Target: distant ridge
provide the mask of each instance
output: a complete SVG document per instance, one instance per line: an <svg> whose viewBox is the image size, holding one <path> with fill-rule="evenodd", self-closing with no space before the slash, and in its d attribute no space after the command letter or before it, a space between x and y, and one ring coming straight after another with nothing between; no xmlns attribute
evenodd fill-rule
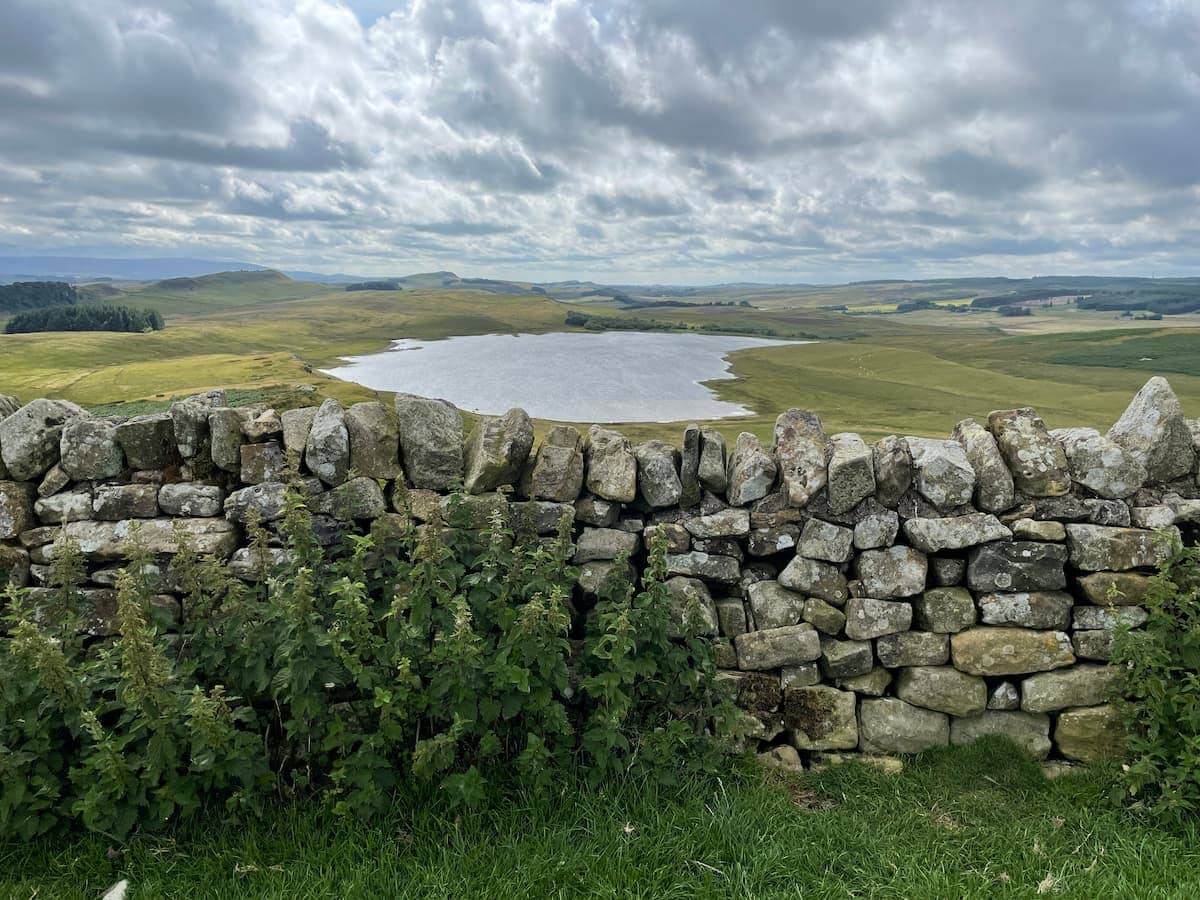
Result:
<svg viewBox="0 0 1200 900"><path fill-rule="evenodd" d="M0 283L41 280L61 280L76 283L110 280L119 281L159 281L164 279L198 277L233 271L267 271L269 267L248 262L182 257L136 258L103 258L68 256L0 256ZM362 280L363 275L329 274L300 270L288 270L283 273L296 280L337 283Z"/></svg>

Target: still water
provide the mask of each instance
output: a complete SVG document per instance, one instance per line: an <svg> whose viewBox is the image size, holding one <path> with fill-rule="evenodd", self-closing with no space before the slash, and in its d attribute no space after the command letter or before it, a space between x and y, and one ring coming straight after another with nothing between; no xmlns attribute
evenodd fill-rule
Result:
<svg viewBox="0 0 1200 900"><path fill-rule="evenodd" d="M402 338L384 352L344 359L345 365L324 371L330 375L371 388L445 399L464 409L485 414L499 414L517 405L536 418L581 422L643 422L723 418L750 414L750 409L719 399L700 382L731 378L727 353L744 349L803 343L750 337L677 333L603 332L463 336L431 341Z"/></svg>

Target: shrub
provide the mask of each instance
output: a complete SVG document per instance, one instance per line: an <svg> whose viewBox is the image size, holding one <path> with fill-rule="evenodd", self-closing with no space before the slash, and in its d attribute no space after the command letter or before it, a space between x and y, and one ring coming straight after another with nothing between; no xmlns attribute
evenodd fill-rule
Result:
<svg viewBox="0 0 1200 900"><path fill-rule="evenodd" d="M418 526L406 515L378 520L366 536L349 531L333 549L320 546L305 499L295 494L274 536L253 520L247 525L257 582L237 582L219 562L198 556L183 536L167 575L184 611L177 633L164 633L156 619L159 578L150 558L139 551L118 580L117 638L104 647L81 637L80 555L68 545L55 548L52 601L31 610L21 592L13 592L0 657L0 831L29 837L70 821L117 837L184 818L206 802L224 802L230 811L254 814L269 798L320 794L341 814L363 816L381 811L409 779L432 779L451 804L477 804L497 779L541 785L580 774L592 785L630 772L671 783L682 766L711 767L720 757L713 730L731 720L730 708L717 690L707 643L694 635L673 640L663 541L654 541L640 589L621 579L610 580L591 614L572 609L571 523L564 517L554 538L544 540L497 512L483 532L467 531L462 498L452 498L445 520ZM283 544L290 561L273 566L272 542Z"/></svg>
<svg viewBox="0 0 1200 900"><path fill-rule="evenodd" d="M1184 546L1174 537L1170 555L1152 581L1145 603L1149 616L1144 629L1121 631L1114 642L1113 663L1123 668L1119 703L1127 723L1130 760L1124 771L1130 797L1157 817L1176 821L1200 811L1200 548Z"/></svg>

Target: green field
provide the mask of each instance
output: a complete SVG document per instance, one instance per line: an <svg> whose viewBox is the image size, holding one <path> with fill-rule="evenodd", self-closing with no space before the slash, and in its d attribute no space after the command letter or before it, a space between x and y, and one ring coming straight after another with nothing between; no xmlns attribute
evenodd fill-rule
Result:
<svg viewBox="0 0 1200 900"><path fill-rule="evenodd" d="M24 398L51 394L110 411L160 409L173 397L223 385L284 406L334 396L348 402L374 397L373 391L323 376L316 370L334 365L340 357L382 350L393 338L569 330L563 323L569 309L602 310L605 318L648 320L677 327L728 330L765 327L779 337L818 337L820 343L742 351L731 356L734 379L711 383L718 395L752 409L755 415L715 423L730 436L744 429L768 437L777 413L794 405L818 410L830 431L853 429L871 438L890 433L946 435L960 418L1016 405L1037 406L1052 427L1082 424L1104 427L1119 415L1136 389L1153 373L1168 374L1190 415L1200 414L1200 316L1171 316L1164 322L1129 322L1110 314L1057 306L1027 318L1006 319L995 314L929 310L904 314L852 315L813 307L813 296L786 307L780 295L769 308L686 306L625 311L610 303L573 306L543 295L432 287L380 292L346 292L336 287L293 281L273 272L225 274L145 286L105 287L91 301L156 307L167 317L167 330L151 334L67 333L0 336L0 391ZM624 426L631 437L676 436L686 423ZM836 288L843 303L857 287L868 305L896 287L892 284ZM941 302L961 302L962 289L928 282L923 291ZM315 385L315 394L298 394L295 385ZM822 289L816 299L828 299L832 288Z"/></svg>

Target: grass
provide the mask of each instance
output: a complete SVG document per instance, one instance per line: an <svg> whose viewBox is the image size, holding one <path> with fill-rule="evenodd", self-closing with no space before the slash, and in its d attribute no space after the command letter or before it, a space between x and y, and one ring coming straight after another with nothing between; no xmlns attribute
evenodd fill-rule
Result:
<svg viewBox="0 0 1200 900"><path fill-rule="evenodd" d="M12 897L94 898L120 877L130 879L130 897L592 897L1034 897L1186 897L1200 895L1200 834L1195 827L1174 833L1151 826L1118 805L1114 770L1094 768L1050 782L1010 744L990 742L926 754L908 764L902 775L888 776L854 763L798 779L750 774L688 781L675 790L628 784L596 793L567 780L558 792L511 794L484 811L455 815L422 793L400 801L381 822L335 821L315 805L275 807L261 823L233 824L220 812L168 835L138 837L122 848L94 835L6 845L0 853L0 896Z"/></svg>

